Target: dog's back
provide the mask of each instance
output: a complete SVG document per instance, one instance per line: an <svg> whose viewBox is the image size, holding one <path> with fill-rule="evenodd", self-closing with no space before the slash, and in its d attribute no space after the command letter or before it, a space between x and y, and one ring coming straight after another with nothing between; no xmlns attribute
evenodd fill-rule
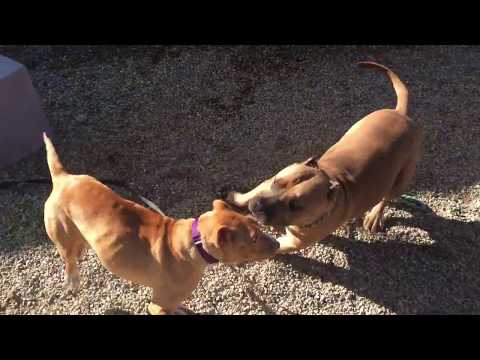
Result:
<svg viewBox="0 0 480 360"><path fill-rule="evenodd" d="M395 73L381 65L369 62L362 62L360 66L371 67L387 73L392 82L397 95L397 105L395 109L385 109L374 111L360 120L349 129L340 140L327 151L320 159L321 164L334 169L340 169L348 172L353 181L349 184L351 195L351 206L357 214L366 211L374 204L381 200L394 186L399 175L409 163L417 161L422 137L422 127L407 116L408 102L408 90Z"/></svg>
<svg viewBox="0 0 480 360"><path fill-rule="evenodd" d="M149 285L145 279L155 279L151 272L157 273L163 259L152 256L152 250L161 257L166 252L161 250L166 224L166 218L131 201L122 198L105 185L90 176L69 174L64 168L50 139L44 135L47 152L47 160L52 178L53 188L44 208L44 218L47 234L54 243L66 265L66 281L73 287L78 287L79 277L76 263L83 250L89 247L93 248L104 266L113 273L133 282ZM126 268L125 263L130 264Z"/></svg>

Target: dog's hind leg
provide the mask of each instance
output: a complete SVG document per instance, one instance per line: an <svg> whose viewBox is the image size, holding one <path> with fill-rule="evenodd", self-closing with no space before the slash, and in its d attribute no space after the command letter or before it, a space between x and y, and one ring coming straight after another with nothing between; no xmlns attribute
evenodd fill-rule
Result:
<svg viewBox="0 0 480 360"><path fill-rule="evenodd" d="M58 252L64 263L64 277L65 285L69 291L75 292L78 290L80 283L80 275L78 267L78 261L83 251L86 247L86 242L81 235L79 231L71 221L62 213L53 215L51 211L50 212L46 211L44 220L47 234L55 245Z"/></svg>
<svg viewBox="0 0 480 360"><path fill-rule="evenodd" d="M384 223L384 209L388 201L390 201L395 199L402 195L410 184L415 174L416 164L416 158L410 160L404 168L400 172L395 180L394 185L385 198L373 207L365 217L363 223L364 229L373 233L383 229Z"/></svg>
<svg viewBox="0 0 480 360"><path fill-rule="evenodd" d="M417 162L414 158L407 163L407 164L401 171L397 177L393 186L388 195L388 200L393 200L399 197L404 194L408 187L411 183L413 178L414 178Z"/></svg>

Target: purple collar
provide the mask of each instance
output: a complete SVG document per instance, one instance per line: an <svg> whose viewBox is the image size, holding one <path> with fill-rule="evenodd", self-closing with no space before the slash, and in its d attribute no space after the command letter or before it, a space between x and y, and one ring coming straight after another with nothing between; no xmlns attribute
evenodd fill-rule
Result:
<svg viewBox="0 0 480 360"><path fill-rule="evenodd" d="M201 235L198 229L198 228L199 218L195 219L192 225L192 239L193 243L201 255L208 264L218 263L220 261L219 260L210 255L205 249L202 242L201 237Z"/></svg>

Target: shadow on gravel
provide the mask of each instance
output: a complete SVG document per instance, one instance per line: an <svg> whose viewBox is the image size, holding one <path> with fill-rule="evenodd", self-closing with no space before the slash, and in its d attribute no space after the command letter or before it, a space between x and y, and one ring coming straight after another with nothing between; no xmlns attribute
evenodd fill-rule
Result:
<svg viewBox="0 0 480 360"><path fill-rule="evenodd" d="M409 243L399 238L385 242L381 241L370 243L334 236L325 241L324 245L334 247L346 253L350 269L347 270L296 254L279 256L277 260L291 265L295 270L316 278L323 282L329 282L343 286L399 314L468 314L480 312L480 282L478 276L480 269L480 245L476 239L480 233L480 222L464 222L442 218L428 210L414 212L414 217L409 219L397 218L386 219L386 227L397 225L420 228L428 232L435 244L422 246ZM412 209L401 205L394 205L413 213Z"/></svg>
<svg viewBox="0 0 480 360"><path fill-rule="evenodd" d="M134 313L124 310L116 308L110 308L112 309L107 309L104 313L104 315L134 315Z"/></svg>
<svg viewBox="0 0 480 360"><path fill-rule="evenodd" d="M134 315L136 314L122 309L114 308L110 308L112 309L107 309L104 314L105 315ZM208 313L196 313L190 310L186 309L184 309L185 313L185 315L208 315Z"/></svg>

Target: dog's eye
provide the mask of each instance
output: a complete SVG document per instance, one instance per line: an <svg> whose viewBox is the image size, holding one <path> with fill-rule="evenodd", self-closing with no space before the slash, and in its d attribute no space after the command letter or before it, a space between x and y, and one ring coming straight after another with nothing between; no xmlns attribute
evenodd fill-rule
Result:
<svg viewBox="0 0 480 360"><path fill-rule="evenodd" d="M293 212L294 211L298 211L302 209L301 205L298 202L298 200L291 200L289 203L289 210Z"/></svg>
<svg viewBox="0 0 480 360"><path fill-rule="evenodd" d="M302 182L303 180L301 177L300 178L296 178L293 182L295 186L296 185Z"/></svg>
<svg viewBox="0 0 480 360"><path fill-rule="evenodd" d="M300 176L293 180L293 184L296 185L302 182L309 180L312 176L311 174L304 174Z"/></svg>

